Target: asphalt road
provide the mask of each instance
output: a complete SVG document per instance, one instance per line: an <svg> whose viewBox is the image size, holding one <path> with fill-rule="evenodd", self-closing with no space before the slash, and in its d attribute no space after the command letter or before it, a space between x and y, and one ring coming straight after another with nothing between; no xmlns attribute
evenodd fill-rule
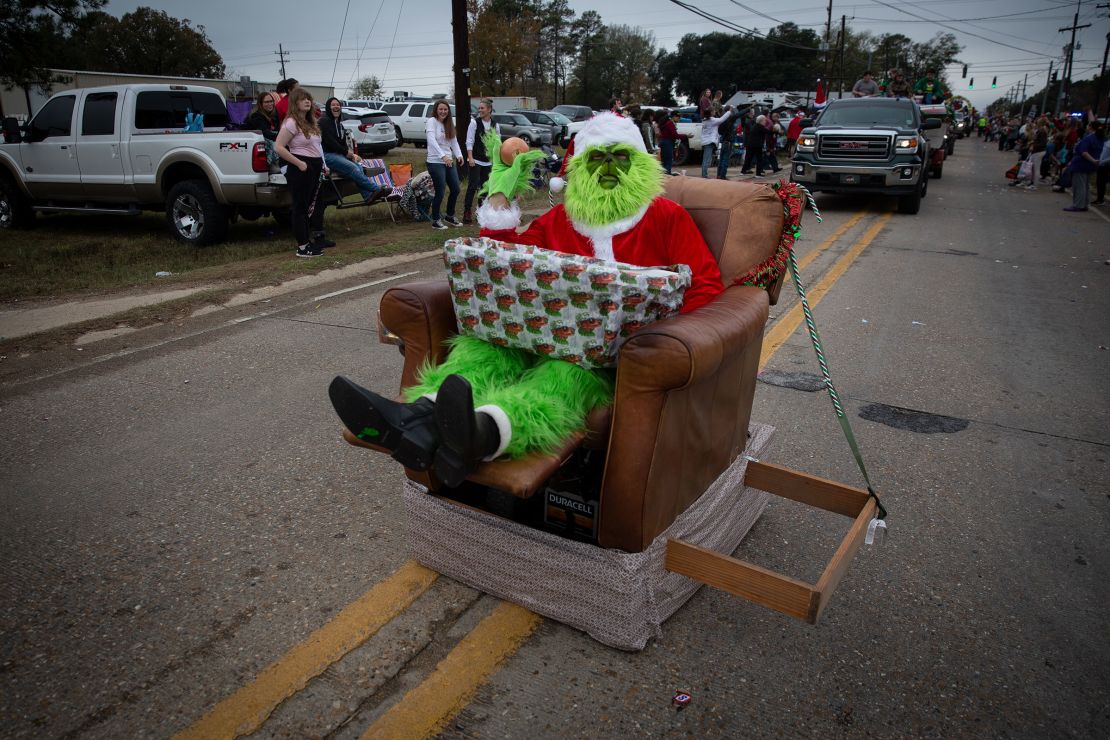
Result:
<svg viewBox="0 0 1110 740"><path fill-rule="evenodd" d="M885 542L861 550L817 627L804 624L705 587L642 653L616 652L569 628L546 620L519 645L443 730L453 737L953 735L1110 736L1110 600L1108 592L1110 501L1110 221L1096 213L1064 214L1065 196L1007 188L1001 174L1013 159L974 139L962 141L916 216L892 215L815 309L832 371L890 520ZM332 375L346 374L386 393L394 389L401 363L396 348L376 344L375 309L385 283L328 298L320 288L51 355L0 389L0 505L5 514L0 547L0 735L22 737L161 737L185 730L407 563L399 468L387 458L344 445L325 393ZM262 718L259 737L359 736L429 674L498 602L441 577L378 633L322 666L323 673ZM784 386L811 380L818 368L804 331L796 331L772 357L756 395L753 419L776 428L766 460L855 485L861 482L825 394ZM774 500L742 545L737 555L806 580L815 578L845 532L844 519ZM846 196L819 195L824 224L808 219L797 251L802 258L824 246L802 275L815 285L894 204ZM439 274L435 259L370 276L389 280L401 271ZM795 304L788 286L769 329ZM678 688L694 696L682 712L671 704ZM844 224L851 224L834 243L822 243Z"/></svg>

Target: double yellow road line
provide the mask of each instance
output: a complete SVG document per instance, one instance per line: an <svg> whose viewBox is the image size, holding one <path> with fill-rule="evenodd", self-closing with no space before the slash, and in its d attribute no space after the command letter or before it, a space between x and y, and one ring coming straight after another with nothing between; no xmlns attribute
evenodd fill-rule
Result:
<svg viewBox="0 0 1110 740"><path fill-rule="evenodd" d="M431 587L439 574L410 560L257 676L254 681L241 688L176 737L184 739L234 738L256 732L281 703L302 690L311 680L378 632ZM451 650L427 678L384 713L367 730L363 738L419 738L431 736L464 707L504 660L512 655L540 623L541 617L512 603L502 602ZM855 243L808 290L808 300L815 307L892 218L890 212L877 217ZM799 302L779 318L765 336L759 366L762 370L779 348L796 332L804 317ZM869 214L860 210L797 262L802 271Z"/></svg>

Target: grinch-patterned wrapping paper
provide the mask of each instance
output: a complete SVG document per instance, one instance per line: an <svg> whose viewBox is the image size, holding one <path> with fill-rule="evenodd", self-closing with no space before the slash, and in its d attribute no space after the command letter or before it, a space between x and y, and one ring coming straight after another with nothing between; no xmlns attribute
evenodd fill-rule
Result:
<svg viewBox="0 0 1110 740"><path fill-rule="evenodd" d="M443 247L460 333L475 335L495 345L514 347L592 368L614 366L619 345L634 332L656 320L678 313L691 278L689 266L644 267L504 242L483 237L448 240Z"/></svg>

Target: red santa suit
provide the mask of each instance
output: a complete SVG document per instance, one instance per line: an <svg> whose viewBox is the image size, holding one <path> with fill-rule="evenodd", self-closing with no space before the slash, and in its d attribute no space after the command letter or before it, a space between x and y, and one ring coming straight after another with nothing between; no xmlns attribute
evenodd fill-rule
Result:
<svg viewBox="0 0 1110 740"><path fill-rule="evenodd" d="M688 212L675 202L662 197L656 197L641 211L628 218L601 226L589 226L572 222L561 203L531 222L525 232L517 234L514 228L482 228L481 235L502 241L535 246L567 253L623 262L640 266L688 265L692 273L692 283L685 292L682 313L692 311L710 302L724 290L718 265Z"/></svg>

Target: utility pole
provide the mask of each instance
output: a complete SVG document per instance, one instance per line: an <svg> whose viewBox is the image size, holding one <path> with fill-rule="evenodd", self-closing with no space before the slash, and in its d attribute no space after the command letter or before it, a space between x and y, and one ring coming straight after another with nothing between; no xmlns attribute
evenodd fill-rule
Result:
<svg viewBox="0 0 1110 740"><path fill-rule="evenodd" d="M844 92L844 58L845 36L845 26L846 16L842 15L841 26L839 36L839 57L840 97L843 98Z"/></svg>
<svg viewBox="0 0 1110 740"><path fill-rule="evenodd" d="M1067 48L1067 55L1065 73L1061 95L1065 107L1069 107L1070 101L1070 91L1071 79L1073 68L1073 60L1075 48L1075 41L1076 31L1083 28L1089 28L1091 24L1078 25L1079 11L1081 0L1077 0L1077 9L1071 26L1058 29L1059 32L1071 31L1071 40ZM1057 115L1059 112L1059 108L1057 108Z"/></svg>
<svg viewBox="0 0 1110 740"><path fill-rule="evenodd" d="M289 53L284 51L281 43L279 43L279 51L274 53L279 56L281 66L281 70L282 80L287 79L287 76L285 66L286 57Z"/></svg>
<svg viewBox="0 0 1110 740"><path fill-rule="evenodd" d="M460 143L464 143L470 120L470 73L467 16L466 0L451 0L454 59L454 79L456 114L455 128L456 136ZM491 152L489 156L498 156Z"/></svg>
<svg viewBox="0 0 1110 740"><path fill-rule="evenodd" d="M1053 66L1054 60L1050 60L1050 65L1048 71L1046 82L1042 98L1041 109L1041 113L1045 114L1047 110L1047 99L1049 88L1051 87L1052 81Z"/></svg>
<svg viewBox="0 0 1110 740"><path fill-rule="evenodd" d="M1019 114L1019 119L1024 119L1024 115L1026 98L1026 89L1028 78L1028 73L1025 73L1025 77L1022 86L1021 98Z"/></svg>
<svg viewBox="0 0 1110 740"><path fill-rule="evenodd" d="M1108 53L1110 53L1110 32L1108 32L1106 38L1106 44L1104 48L1104 54L1096 89L1093 108L1096 119L1097 118L1103 102L1103 81L1105 76L1107 64ZM1110 4L1096 6L1100 8L1110 7Z"/></svg>
<svg viewBox="0 0 1110 740"><path fill-rule="evenodd" d="M832 13L832 0L828 0L826 30L824 42L824 68L822 77L826 96L825 100L828 101L829 97L829 74L830 52L831 23Z"/></svg>

